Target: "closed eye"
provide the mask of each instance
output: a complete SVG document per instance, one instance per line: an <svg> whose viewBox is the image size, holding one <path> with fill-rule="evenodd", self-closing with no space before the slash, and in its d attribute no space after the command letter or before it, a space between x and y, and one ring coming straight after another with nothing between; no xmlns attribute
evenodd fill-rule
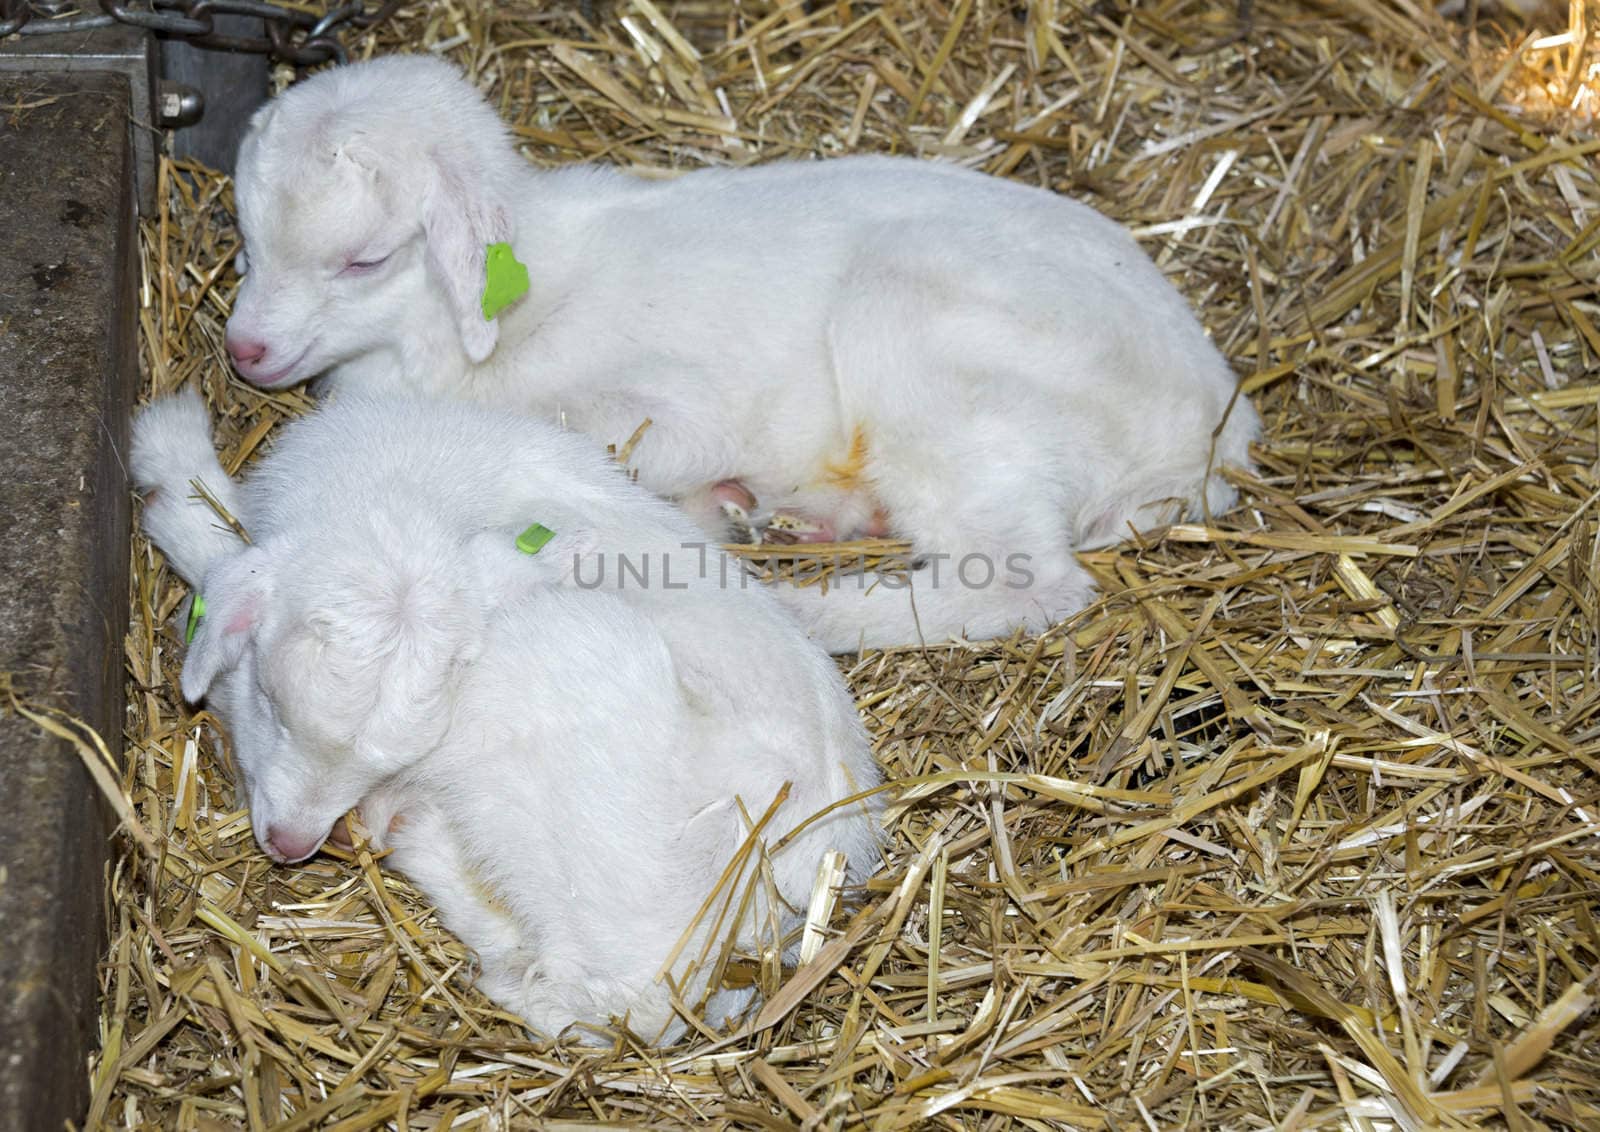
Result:
<svg viewBox="0 0 1600 1132"><path fill-rule="evenodd" d="M392 253L380 257L364 260L350 260L341 274L363 274L371 272L385 264L391 257Z"/></svg>

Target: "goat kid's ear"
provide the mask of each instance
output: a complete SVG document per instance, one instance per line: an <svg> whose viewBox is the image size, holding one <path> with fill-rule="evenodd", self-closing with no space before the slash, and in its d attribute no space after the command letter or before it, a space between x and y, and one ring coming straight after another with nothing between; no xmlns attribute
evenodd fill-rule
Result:
<svg viewBox="0 0 1600 1132"><path fill-rule="evenodd" d="M230 557L208 571L200 595L204 602L202 615L192 620L195 630L186 655L181 680L181 690L187 702L198 702L208 691L219 675L237 665L247 643L251 640L262 617L271 593L271 579L267 553L259 547L251 547Z"/></svg>
<svg viewBox="0 0 1600 1132"><path fill-rule="evenodd" d="M444 160L436 156L434 181L423 209L427 264L445 287L464 349L473 363L480 363L492 354L498 339L498 320L484 318L482 300L486 279L486 249L489 244L507 241L511 238L509 219L503 203L488 199L486 188L472 170L448 168Z"/></svg>

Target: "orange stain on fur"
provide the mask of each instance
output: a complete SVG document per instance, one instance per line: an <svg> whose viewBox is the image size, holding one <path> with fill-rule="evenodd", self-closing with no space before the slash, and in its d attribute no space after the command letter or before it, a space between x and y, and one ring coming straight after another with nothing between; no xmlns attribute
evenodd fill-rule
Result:
<svg viewBox="0 0 1600 1132"><path fill-rule="evenodd" d="M830 486L847 491L855 491L863 488L862 478L868 453L868 444L864 429L858 424L854 428L849 449L842 461L827 461L824 466L824 482Z"/></svg>

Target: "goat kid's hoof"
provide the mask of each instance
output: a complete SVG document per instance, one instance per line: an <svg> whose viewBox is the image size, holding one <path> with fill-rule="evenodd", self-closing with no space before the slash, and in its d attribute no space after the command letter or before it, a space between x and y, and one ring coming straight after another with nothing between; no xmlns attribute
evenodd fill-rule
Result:
<svg viewBox="0 0 1600 1132"><path fill-rule="evenodd" d="M762 534L762 543L769 545L801 545L836 541L836 532L831 522L783 512L779 512L772 517Z"/></svg>

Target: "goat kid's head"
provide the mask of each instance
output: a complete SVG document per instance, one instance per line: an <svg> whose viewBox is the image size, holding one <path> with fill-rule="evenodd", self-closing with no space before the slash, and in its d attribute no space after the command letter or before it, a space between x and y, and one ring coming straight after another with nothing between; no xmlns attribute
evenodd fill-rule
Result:
<svg viewBox="0 0 1600 1132"><path fill-rule="evenodd" d="M229 728L258 842L278 862L300 861L316 852L341 816L377 787L410 769L443 741L449 729L459 681L478 648L489 607L471 559L472 543L450 542L425 525L403 519L357 525L322 539L276 539L252 546L212 566L204 581L205 610L188 650L182 677L182 693L192 701L208 696Z"/></svg>
<svg viewBox="0 0 1600 1132"><path fill-rule="evenodd" d="M514 240L511 186L522 165L494 111L455 69L435 59L396 57L327 71L287 91L258 113L241 148L236 183L243 279L227 329L227 349L241 375L256 385L278 389L366 355L384 356L391 365L454 343L473 364L485 360L495 348L499 325L483 314L486 246Z"/></svg>

